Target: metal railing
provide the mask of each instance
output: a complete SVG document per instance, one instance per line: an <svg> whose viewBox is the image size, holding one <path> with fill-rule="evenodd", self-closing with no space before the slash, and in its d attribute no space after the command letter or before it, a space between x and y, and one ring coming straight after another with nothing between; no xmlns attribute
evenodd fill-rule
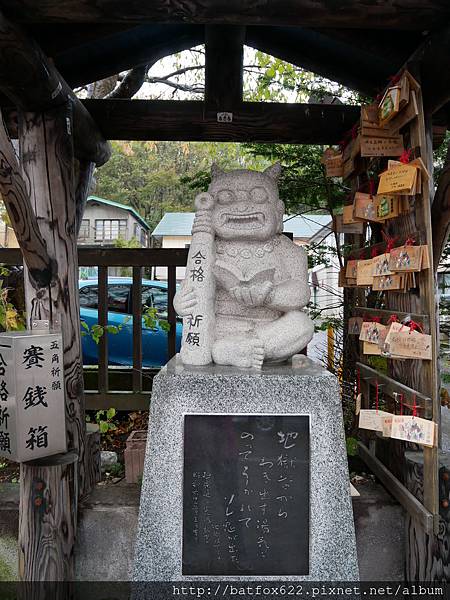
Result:
<svg viewBox="0 0 450 600"><path fill-rule="evenodd" d="M176 352L176 314L173 308L173 300L176 290L176 268L186 266L188 249L153 249L143 248L133 249L121 248L107 249L95 247L78 247L78 259L80 267L96 267L98 271L98 324L104 328L108 323L108 267L123 267L132 269L131 315L133 320L132 329L132 367L111 367L108 362L108 337L106 333L100 337L98 348L98 367L84 367L85 383L86 409L100 409L113 407L119 410L143 410L148 409L151 390L151 381L158 368L143 368L142 320L142 267L167 267L167 293L168 311L167 320L170 327L167 337L167 352L169 360ZM11 266L22 264L22 256L19 249L0 248L0 263Z"/></svg>

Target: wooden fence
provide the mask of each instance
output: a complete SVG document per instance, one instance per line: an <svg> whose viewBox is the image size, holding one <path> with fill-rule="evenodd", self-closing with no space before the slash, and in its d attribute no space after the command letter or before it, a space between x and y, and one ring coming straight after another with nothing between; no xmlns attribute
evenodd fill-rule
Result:
<svg viewBox="0 0 450 600"><path fill-rule="evenodd" d="M98 267L98 324L104 327L108 321L108 267L126 267L132 269L132 292L131 299L133 367L111 367L108 363L108 334L100 337L98 352L98 367L84 366L86 405L86 409L103 409L113 407L119 410L147 410L149 404L152 378L159 369L143 367L142 336L142 267L167 267L167 284L168 320L170 327L167 337L169 360L176 352L176 315L172 305L176 289L176 268L186 266L188 249L149 249L145 248L133 249L86 247L78 247L78 264L83 267ZM23 261L21 251L14 248L0 248L0 263L8 266L21 265Z"/></svg>

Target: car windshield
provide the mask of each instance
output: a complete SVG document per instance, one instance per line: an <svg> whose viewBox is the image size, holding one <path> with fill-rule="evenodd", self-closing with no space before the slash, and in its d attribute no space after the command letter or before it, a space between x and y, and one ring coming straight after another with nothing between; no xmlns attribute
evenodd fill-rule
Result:
<svg viewBox="0 0 450 600"><path fill-rule="evenodd" d="M144 311L147 308L156 308L158 317L167 318L167 312L168 298L167 289L160 287L149 285L144 283L142 287L142 307ZM130 313L129 308L131 308L131 284L110 283L108 286L108 312ZM91 285L86 285L80 288L79 292L80 298L80 307L94 309L98 310L98 285L96 283Z"/></svg>

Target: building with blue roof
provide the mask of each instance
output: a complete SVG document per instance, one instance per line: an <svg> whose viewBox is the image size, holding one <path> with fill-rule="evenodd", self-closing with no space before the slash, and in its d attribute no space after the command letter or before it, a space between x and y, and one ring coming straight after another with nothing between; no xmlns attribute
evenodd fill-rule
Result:
<svg viewBox="0 0 450 600"><path fill-rule="evenodd" d="M163 247L167 248L180 247L184 247L190 243L191 231L195 214L192 212L167 212L163 217L151 234L153 239L159 241ZM284 215L284 232L291 233L295 243L302 244L308 244L312 238L316 236L322 229L331 232L331 227L332 221L329 215L319 215L307 213L305 214L292 216Z"/></svg>

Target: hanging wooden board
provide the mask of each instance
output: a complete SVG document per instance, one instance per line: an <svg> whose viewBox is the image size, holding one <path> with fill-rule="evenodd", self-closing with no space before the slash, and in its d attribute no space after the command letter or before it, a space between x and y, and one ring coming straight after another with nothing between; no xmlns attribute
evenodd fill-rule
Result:
<svg viewBox="0 0 450 600"><path fill-rule="evenodd" d="M361 136L361 157L392 157L401 156L404 151L403 138L402 134L390 137L375 137Z"/></svg>

